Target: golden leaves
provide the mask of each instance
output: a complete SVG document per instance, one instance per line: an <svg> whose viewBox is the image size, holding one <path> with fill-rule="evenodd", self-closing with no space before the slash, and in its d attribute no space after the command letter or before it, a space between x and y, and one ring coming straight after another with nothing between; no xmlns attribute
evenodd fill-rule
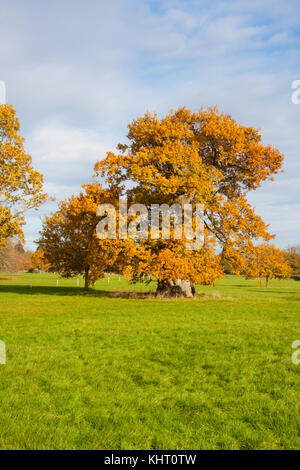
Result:
<svg viewBox="0 0 300 470"><path fill-rule="evenodd" d="M78 195L60 202L58 210L53 214L45 218L38 242L43 251L43 256L50 265L49 271L58 272L63 276L68 277L84 274L87 287L103 276L105 271L118 270L119 257L120 251L125 258L130 245L124 240L99 240L96 235L96 227L100 219L96 214L97 207L101 204L116 202L116 194L112 191L104 190L97 182L84 184L83 191Z"/></svg>
<svg viewBox="0 0 300 470"><path fill-rule="evenodd" d="M248 278L288 279L291 275L293 271L286 260L285 253L273 245L263 244L252 248L250 252L246 253L241 265L240 273Z"/></svg>
<svg viewBox="0 0 300 470"><path fill-rule="evenodd" d="M0 108L0 244L5 244L7 239L14 235L22 238L23 234L22 230L22 226L25 222L23 215L25 211L31 208L37 208L46 200L47 196L42 190L43 184L43 176L32 168L32 158L26 152L24 148L24 139L18 135L20 125L13 107L9 105L1 105Z"/></svg>
<svg viewBox="0 0 300 470"><path fill-rule="evenodd" d="M167 203L172 204L183 197L194 203L205 203L205 216L204 220L206 240L203 250L190 254L183 249L184 241L172 240L168 242L160 240L140 242L126 271L133 279L141 277L145 274L152 274L158 279L187 278L192 282L211 283L222 274L218 257L214 253L216 244L244 252L254 247L252 240L261 239L268 241L274 237L268 233L268 227L249 204L246 197L247 192L258 188L262 182L280 171L283 156L276 148L262 144L259 130L244 126L236 121L231 116L219 112L217 108L201 109L195 114L185 108L181 108L160 119L156 114L147 113L129 124L129 145L119 145L120 155L109 153L105 159L95 164L95 174L104 177L110 188L118 188L132 203L139 202L147 205Z"/></svg>

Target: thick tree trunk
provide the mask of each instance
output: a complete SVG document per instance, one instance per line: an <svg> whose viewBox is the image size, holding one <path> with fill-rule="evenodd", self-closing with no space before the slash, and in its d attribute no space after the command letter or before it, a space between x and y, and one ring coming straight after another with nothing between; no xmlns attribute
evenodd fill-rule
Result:
<svg viewBox="0 0 300 470"><path fill-rule="evenodd" d="M189 281L185 279L177 279L176 281L162 280L158 282L157 287L156 294L163 297L185 297L189 298L194 297L195 293L195 288L193 284Z"/></svg>
<svg viewBox="0 0 300 470"><path fill-rule="evenodd" d="M84 289L87 290L89 289L89 276L88 278L89 272L89 268L86 268L85 271L84 279L85 281L85 285Z"/></svg>
<svg viewBox="0 0 300 470"><path fill-rule="evenodd" d="M268 287L269 282L269 278L267 275L266 280L266 287Z"/></svg>

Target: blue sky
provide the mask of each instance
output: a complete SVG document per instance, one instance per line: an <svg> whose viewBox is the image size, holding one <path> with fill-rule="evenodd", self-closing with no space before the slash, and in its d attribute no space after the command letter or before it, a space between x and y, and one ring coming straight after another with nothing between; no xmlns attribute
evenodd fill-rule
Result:
<svg viewBox="0 0 300 470"><path fill-rule="evenodd" d="M79 191L80 185L90 179L95 161L104 157L106 151L113 150L119 141L125 141L128 122L147 110L154 111L161 115L180 106L195 110L202 106L218 105L220 109L245 124L261 128L264 141L275 145L285 154L284 173L248 196L258 211L271 226L271 232L277 233L276 242L279 246L300 243L300 184L299 137L300 105L291 104L292 82L300 78L300 4L299 0L247 1L193 1L89 0L85 1L67 0L44 2L36 0L0 0L0 79L5 81L7 89L7 102L12 103L17 110L26 142L26 147L33 158L34 166L44 174L47 191L59 200ZM39 211L28 213L25 231L28 248L38 236L41 217L52 209L54 205L48 204Z"/></svg>

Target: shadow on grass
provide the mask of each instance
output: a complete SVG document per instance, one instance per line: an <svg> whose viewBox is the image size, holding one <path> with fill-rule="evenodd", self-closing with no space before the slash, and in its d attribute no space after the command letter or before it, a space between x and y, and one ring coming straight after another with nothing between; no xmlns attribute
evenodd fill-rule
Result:
<svg viewBox="0 0 300 470"><path fill-rule="evenodd" d="M129 291L110 290L91 288L87 291L82 287L62 286L45 286L15 285L2 284L0 287L0 299L2 294L7 293L22 295L47 295L60 296L99 297L119 298L128 299L157 299L154 291ZM298 291L287 291L279 288L278 290L258 288L253 288L249 286L243 286L243 290L249 290L249 292L254 292L264 296L267 294L288 295L296 294ZM194 299L233 300L233 297L226 297L216 293L207 294L202 292L198 292ZM300 297L286 297L287 300L299 301ZM237 284L233 287L239 287Z"/></svg>
<svg viewBox="0 0 300 470"><path fill-rule="evenodd" d="M296 291L288 291L283 289L285 288L278 287L278 289L277 290L273 290L269 288L265 288L260 290L261 289L251 289L251 292L256 292L266 294L266 293L275 294L281 294L279 295L286 294L295 294L298 292Z"/></svg>
<svg viewBox="0 0 300 470"><path fill-rule="evenodd" d="M133 299L138 299L155 298L155 291L146 292L126 291L116 291L100 290L92 288L87 291L80 287L66 287L44 286L32 286L32 287L24 285L19 286L13 285L0 285L0 295L6 293L10 293L22 295L43 295L66 296L95 297L125 298L126 299L132 298Z"/></svg>
<svg viewBox="0 0 300 470"><path fill-rule="evenodd" d="M32 286L32 287L24 285L19 286L13 285L0 285L0 293L10 293L24 295L44 295L67 296L105 296L109 294L109 291L102 290L90 289L86 292L83 288L77 287L66 287L44 286Z"/></svg>

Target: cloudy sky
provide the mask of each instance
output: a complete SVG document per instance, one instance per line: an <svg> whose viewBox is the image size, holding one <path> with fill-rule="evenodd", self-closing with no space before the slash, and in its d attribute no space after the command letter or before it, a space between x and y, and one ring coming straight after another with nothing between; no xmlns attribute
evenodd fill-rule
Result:
<svg viewBox="0 0 300 470"><path fill-rule="evenodd" d="M154 111L161 115L180 106L195 110L202 106L218 105L221 110L229 113L243 124L261 128L264 141L278 147L285 155L284 173L248 197L277 235L276 242L279 246L300 243L300 162L298 154L300 150L300 105L292 104L292 82L300 79L300 0L248 0L230 1L182 0L178 1L136 0L53 0L49 2L37 0L0 0L0 79L5 81L7 89L7 102L12 103L18 112L27 149L33 158L34 166L44 174L47 191L59 200L79 191L81 184L90 179L95 161L104 157L106 151L115 149L116 143L125 141L128 122L147 110ZM37 238L41 217L54 208L48 204L39 211L28 214L25 232L28 247L33 247L33 240Z"/></svg>

